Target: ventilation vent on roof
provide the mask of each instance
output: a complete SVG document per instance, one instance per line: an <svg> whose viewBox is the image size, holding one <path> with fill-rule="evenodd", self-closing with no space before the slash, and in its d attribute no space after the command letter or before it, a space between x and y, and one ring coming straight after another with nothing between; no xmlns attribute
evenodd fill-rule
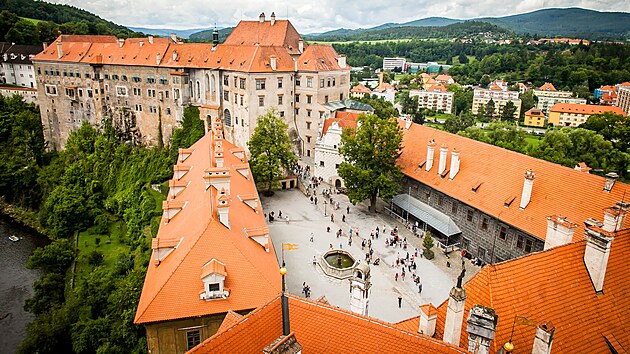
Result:
<svg viewBox="0 0 630 354"><path fill-rule="evenodd" d="M235 61L234 60L235 59L230 60L229 64L231 64Z"/></svg>
<svg viewBox="0 0 630 354"><path fill-rule="evenodd" d="M516 196L510 196L512 197L508 197L504 202L504 206L506 207L510 207L513 201L515 200Z"/></svg>
<svg viewBox="0 0 630 354"><path fill-rule="evenodd" d="M443 171L441 175L440 173L441 178L444 178L449 174L450 170L446 169L445 171L444 169L444 173Z"/></svg>
<svg viewBox="0 0 630 354"><path fill-rule="evenodd" d="M426 163L426 160L422 161L419 165L418 163L418 169L422 169Z"/></svg>
<svg viewBox="0 0 630 354"><path fill-rule="evenodd" d="M484 182L476 182L473 186L471 190L474 192L477 192L480 187L483 183Z"/></svg>
<svg viewBox="0 0 630 354"><path fill-rule="evenodd" d="M243 228L243 232L246 236L259 244L268 252L269 250L269 233L267 227L258 227L256 228Z"/></svg>

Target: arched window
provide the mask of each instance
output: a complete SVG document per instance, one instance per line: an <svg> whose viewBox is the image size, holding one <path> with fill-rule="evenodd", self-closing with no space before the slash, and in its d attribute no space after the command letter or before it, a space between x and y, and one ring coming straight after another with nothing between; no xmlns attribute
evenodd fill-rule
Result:
<svg viewBox="0 0 630 354"><path fill-rule="evenodd" d="M224 112L224 124L227 126L232 126L231 119L231 115L228 109L225 109Z"/></svg>
<svg viewBox="0 0 630 354"><path fill-rule="evenodd" d="M211 97L213 101L216 101L216 80L215 75L212 75L211 78L210 83L210 87Z"/></svg>

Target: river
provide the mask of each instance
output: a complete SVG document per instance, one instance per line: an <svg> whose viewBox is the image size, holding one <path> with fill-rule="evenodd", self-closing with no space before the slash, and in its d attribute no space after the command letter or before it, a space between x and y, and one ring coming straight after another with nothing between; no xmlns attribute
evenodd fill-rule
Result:
<svg viewBox="0 0 630 354"><path fill-rule="evenodd" d="M36 233L13 222L8 218L0 214L0 353L15 353L17 346L26 337L26 325L36 317L23 309L24 302L33 295L33 283L41 275L40 271L26 269L27 261L35 248L49 244L48 239ZM13 235L23 238L17 242L9 241L8 236Z"/></svg>

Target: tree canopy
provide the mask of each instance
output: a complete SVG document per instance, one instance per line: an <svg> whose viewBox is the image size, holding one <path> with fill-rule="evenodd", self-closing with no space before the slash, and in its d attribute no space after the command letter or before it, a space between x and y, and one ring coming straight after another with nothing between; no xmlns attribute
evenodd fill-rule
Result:
<svg viewBox="0 0 630 354"><path fill-rule="evenodd" d="M257 125L248 143L248 147L251 154L250 165L254 179L258 183L262 183L266 186L268 194L271 194L274 186L278 179L284 176L284 170L290 170L298 160L291 148L290 140L287 134L288 125L279 118L275 110L270 110L266 114L262 115L257 118Z"/></svg>
<svg viewBox="0 0 630 354"><path fill-rule="evenodd" d="M348 190L348 198L354 204L370 199L370 211L375 212L377 196L387 199L394 196L400 188L399 183L402 176L400 168L395 162L400 155L402 147L402 131L396 119L382 118L374 114L362 115L358 119L356 131L346 128L342 134L340 152L344 158L338 169L339 174Z"/></svg>

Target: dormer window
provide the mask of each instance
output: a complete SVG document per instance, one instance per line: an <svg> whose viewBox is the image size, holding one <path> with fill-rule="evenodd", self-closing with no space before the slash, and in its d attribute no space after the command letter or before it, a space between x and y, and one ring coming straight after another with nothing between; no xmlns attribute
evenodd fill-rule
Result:
<svg viewBox="0 0 630 354"><path fill-rule="evenodd" d="M227 275L225 264L213 258L201 267L201 279L204 285L203 289L200 294L200 300L226 299L229 295L229 289L225 288L224 285L225 279Z"/></svg>

